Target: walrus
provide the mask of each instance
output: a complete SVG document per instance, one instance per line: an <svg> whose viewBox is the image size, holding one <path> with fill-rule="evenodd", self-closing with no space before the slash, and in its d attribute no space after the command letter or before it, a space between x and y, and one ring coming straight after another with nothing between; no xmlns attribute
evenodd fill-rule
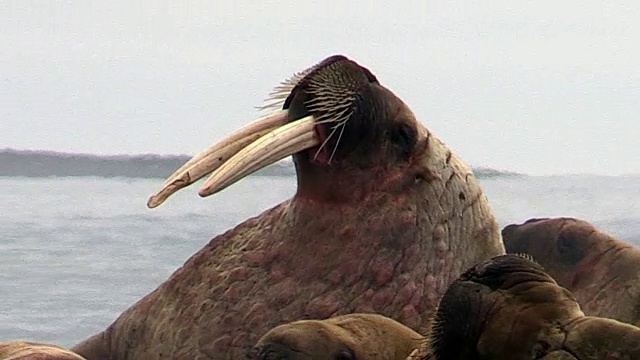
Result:
<svg viewBox="0 0 640 360"><path fill-rule="evenodd" d="M246 359L254 360L288 359L327 360L405 360L413 350L419 348L423 341L422 336L418 333L394 320L375 314L349 314L322 320L300 320L278 326L271 330L261 338Z"/></svg>
<svg viewBox="0 0 640 360"><path fill-rule="evenodd" d="M84 360L84 358L64 348L58 346L46 344L18 340L14 341L0 342L0 360Z"/></svg>
<svg viewBox="0 0 640 360"><path fill-rule="evenodd" d="M609 318L640 326L640 249L632 245L617 239L583 220L564 217L560 218L548 218L530 219L522 224L510 224L501 231L507 252L514 253L527 253L543 266L547 272L562 286L571 291L586 314Z"/></svg>
<svg viewBox="0 0 640 360"><path fill-rule="evenodd" d="M519 255L508 254L495 257L472 267L454 281L443 296L433 319L431 328L421 349L410 357L435 360L526 359L640 359L640 328L611 319L585 316L571 292L557 284L553 278L544 271L543 267L530 259Z"/></svg>
<svg viewBox="0 0 640 360"><path fill-rule="evenodd" d="M448 285L468 266L504 252L499 229L487 200L470 168L419 122L406 104L380 83L372 72L342 55L334 55L287 80L273 94L283 105L195 156L168 178L160 190L149 198L148 207L156 207L176 191L211 173L199 190L199 196L209 196L254 171L292 155L297 175L297 189L293 197L211 240L157 288L126 310L105 330L74 346L72 350L89 359L140 359L185 358L236 359L246 354L263 335L278 324L307 319L322 319L350 313L378 313L418 330Z"/></svg>

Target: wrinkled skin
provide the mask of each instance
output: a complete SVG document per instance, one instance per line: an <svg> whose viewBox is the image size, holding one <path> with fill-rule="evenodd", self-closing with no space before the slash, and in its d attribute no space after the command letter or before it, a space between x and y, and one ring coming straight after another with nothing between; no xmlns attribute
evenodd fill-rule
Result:
<svg viewBox="0 0 640 360"><path fill-rule="evenodd" d="M375 314L350 314L323 320L303 320L281 325L273 329L260 339L256 345L249 359L254 360L270 360L275 359L304 360L404 360L412 351L420 346L423 340L421 335L405 326L391 319Z"/></svg>
<svg viewBox="0 0 640 360"><path fill-rule="evenodd" d="M605 317L640 326L640 249L617 239L603 232L587 222L571 218L552 218L548 219L531 219L520 225L509 225L502 230L506 250L511 253L527 253L543 266L547 272L562 286L571 291L586 314L596 316Z"/></svg>
<svg viewBox="0 0 640 360"><path fill-rule="evenodd" d="M64 348L52 345L21 341L10 341L6 342L0 342L0 360L83 360L83 358Z"/></svg>
<svg viewBox="0 0 640 360"><path fill-rule="evenodd" d="M559 286L539 265L528 259L514 255L502 255L471 268L449 287L442 299L432 325L428 340L422 351L422 359L442 360L447 359L465 360L498 359L570 359L575 360L598 359L640 359L640 328L610 319L585 316L575 299L569 291Z"/></svg>
<svg viewBox="0 0 640 360"><path fill-rule="evenodd" d="M87 359L145 359L178 358L241 359L263 335L277 325L301 319L320 319L356 312L375 312L396 320L415 330L421 327L450 283L465 269L478 262L504 252L498 227L488 203L470 169L420 123L402 101L381 85L369 71L344 58L332 57L318 67L323 70L332 62L336 76L358 86L350 117L339 143L333 138L326 148L301 151L294 155L298 186L294 197L214 238L155 290L128 309L107 329L72 348ZM307 91L308 81L315 76L312 72L293 89L285 105L293 119L310 113L305 104L312 96ZM331 131L326 125L318 123L315 128L322 137ZM328 154L337 149L332 159Z"/></svg>

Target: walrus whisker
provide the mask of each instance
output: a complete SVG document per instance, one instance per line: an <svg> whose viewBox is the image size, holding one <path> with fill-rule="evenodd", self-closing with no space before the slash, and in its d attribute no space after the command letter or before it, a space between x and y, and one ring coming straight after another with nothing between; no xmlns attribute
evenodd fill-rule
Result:
<svg viewBox="0 0 640 360"><path fill-rule="evenodd" d="M268 100L274 100L273 102L267 103L263 105L257 106L254 107L259 111L272 110L273 110L281 108L283 101L287 98L273 97Z"/></svg>
<svg viewBox="0 0 640 360"><path fill-rule="evenodd" d="M337 128L337 125L336 125L329 127L333 130L322 143L314 155L313 159L316 160L319 154L323 148L327 145L329 140L334 134ZM327 119L320 120L316 120L316 124L327 124L335 122L335 120L331 118L327 118Z"/></svg>
<svg viewBox="0 0 640 360"><path fill-rule="evenodd" d="M314 160L317 160L317 158L320 153L325 146L326 145L327 145L329 141L335 133L337 131L337 127L332 127L331 126L332 130L330 133L324 140L314 155ZM326 120L325 122L330 122L330 120Z"/></svg>
<svg viewBox="0 0 640 360"><path fill-rule="evenodd" d="M342 125L341 130L336 141L336 143L332 152L329 158L328 163L332 163L331 162L336 152L343 134L346 127L346 121L344 121L337 125L336 124L336 129L341 123Z"/></svg>
<svg viewBox="0 0 640 360"><path fill-rule="evenodd" d="M345 105L351 105L349 104L344 104L344 107L329 107L330 103L323 102L321 96L319 100L317 98L311 101L307 102L307 105L312 112L319 112L322 114L317 118L319 119L318 124L327 123L336 123L330 127L334 130L327 138L325 142L326 143L340 126L344 126L353 113L352 109ZM320 150L326 145L323 143ZM335 106L335 102L331 104ZM344 131L344 127L341 131L342 132Z"/></svg>
<svg viewBox="0 0 640 360"><path fill-rule="evenodd" d="M306 76L318 67L319 63L304 70L295 73L290 77L286 79L272 89L265 101L272 101L272 102L256 107L259 110L279 110L282 106L283 103L292 91L295 86Z"/></svg>

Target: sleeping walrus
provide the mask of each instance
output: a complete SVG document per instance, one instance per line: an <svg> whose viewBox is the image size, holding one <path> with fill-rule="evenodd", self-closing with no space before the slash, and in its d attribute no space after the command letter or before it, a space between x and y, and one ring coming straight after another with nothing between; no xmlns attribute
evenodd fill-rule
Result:
<svg viewBox="0 0 640 360"><path fill-rule="evenodd" d="M201 197L213 194L253 171L292 154L297 174L297 192L290 199L216 237L158 287L119 316L111 326L72 348L88 359L139 359L184 358L234 359L242 357L268 331L279 324L302 319L322 319L354 312L375 312L391 318L415 330L420 328L449 284L467 267L504 252L498 227L490 207L469 167L421 124L407 106L380 82L369 70L342 56L333 56L286 81L274 96L284 101L281 109L256 121L198 155L169 177L161 189L149 199L148 206L156 207L172 193L211 173L199 191Z"/></svg>
<svg viewBox="0 0 640 360"><path fill-rule="evenodd" d="M569 359L576 360L599 359L640 359L640 328L610 319L585 316L570 291L560 286L536 263L526 258L512 254L499 256L471 268L452 284L442 298L423 347L409 358L439 360L523 359Z"/></svg>
<svg viewBox="0 0 640 360"><path fill-rule="evenodd" d="M389 318L374 314L350 314L323 320L301 320L277 326L260 339L249 356L248 360L269 360L274 359L305 360L405 360L407 356L423 342L423 338L420 334Z"/></svg>
<svg viewBox="0 0 640 360"><path fill-rule="evenodd" d="M589 315L605 317L640 326L640 249L603 232L585 221L572 218L549 218L545 219L531 219L520 225L513 224L505 227L502 232L506 250L511 253L527 253L543 266L547 272L562 286L570 290L576 298L584 312Z"/></svg>

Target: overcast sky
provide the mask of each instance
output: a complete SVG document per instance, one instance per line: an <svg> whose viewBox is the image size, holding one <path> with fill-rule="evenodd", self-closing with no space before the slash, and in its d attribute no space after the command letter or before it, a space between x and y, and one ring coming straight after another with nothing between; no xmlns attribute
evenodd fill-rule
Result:
<svg viewBox="0 0 640 360"><path fill-rule="evenodd" d="M193 154L260 114L255 110L276 83L332 54L343 53L367 68L410 106L419 119L470 164L537 174L578 173L619 174L640 173L640 1L613 4L597 1L505 1L477 2L387 1L328 1L322 4L309 1L187 1L159 2L103 1L19 1L0 1L0 147L106 154L140 153Z"/></svg>

